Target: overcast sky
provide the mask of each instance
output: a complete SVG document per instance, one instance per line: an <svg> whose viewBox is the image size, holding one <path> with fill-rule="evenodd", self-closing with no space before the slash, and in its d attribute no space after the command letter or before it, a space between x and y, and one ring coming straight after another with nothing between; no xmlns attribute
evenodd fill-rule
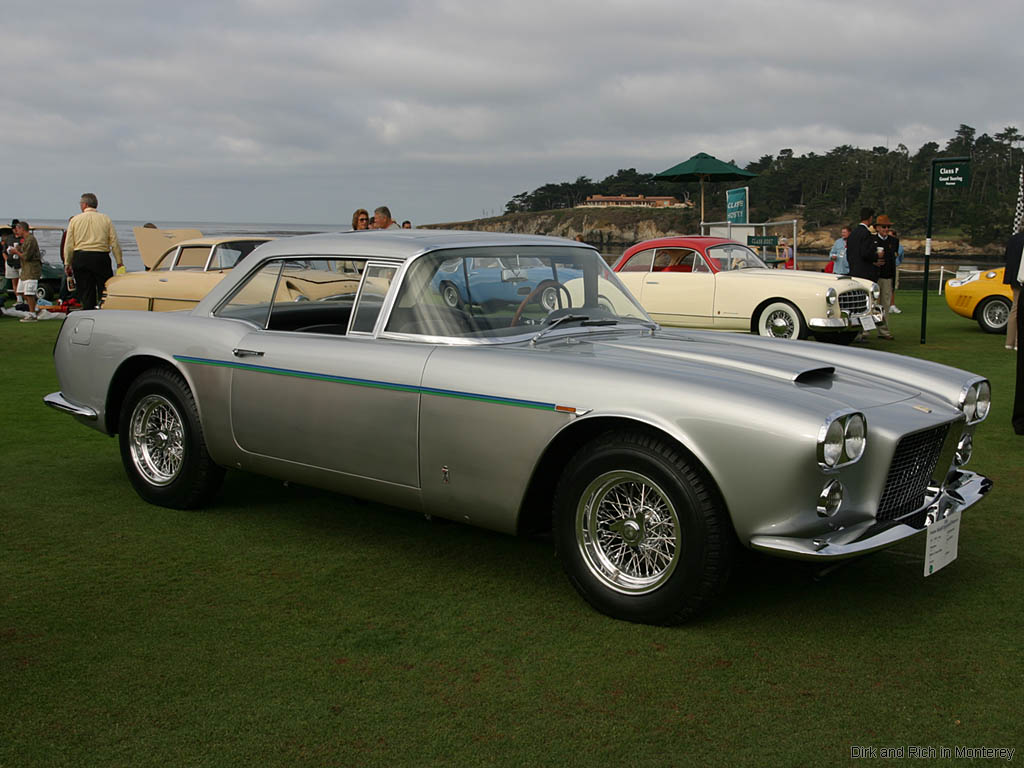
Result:
<svg viewBox="0 0 1024 768"><path fill-rule="evenodd" d="M657 173L701 151L742 164L780 149L822 152L840 144L920 147L927 140L948 140L962 122L992 134L1011 124L1024 131L1024 33L1020 0L844 2L826 0L712 1L410 0L246 0L6 2L0 70L8 100L0 125L0 218L60 218L76 213L79 193L93 190L114 220L348 223L354 208L389 204L396 217L424 224L498 214L513 195L553 181L604 177L623 167Z"/></svg>

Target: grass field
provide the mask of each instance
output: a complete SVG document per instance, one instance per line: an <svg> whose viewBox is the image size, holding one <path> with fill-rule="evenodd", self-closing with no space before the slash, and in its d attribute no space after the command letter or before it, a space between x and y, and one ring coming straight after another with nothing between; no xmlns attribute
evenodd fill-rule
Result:
<svg viewBox="0 0 1024 768"><path fill-rule="evenodd" d="M848 763L852 747L1020 747L1021 743L1022 524L1024 441L1009 429L1014 359L999 338L950 313L941 298L930 295L928 345L919 345L920 294L899 293L903 314L890 321L898 340L867 345L951 364L991 377L995 400L991 416L979 429L971 468L994 478L995 489L963 518L959 559L931 578L923 578L923 537L817 577L807 566L748 557L719 604L699 621L674 629L615 622L591 610L565 581L548 539L516 539L240 473L230 473L215 506L198 512L149 507L129 491L115 442L42 405L41 396L57 388L50 355L59 322L24 324L0 317L0 379L4 401L0 530L0 766L240 766L831 765Z"/></svg>

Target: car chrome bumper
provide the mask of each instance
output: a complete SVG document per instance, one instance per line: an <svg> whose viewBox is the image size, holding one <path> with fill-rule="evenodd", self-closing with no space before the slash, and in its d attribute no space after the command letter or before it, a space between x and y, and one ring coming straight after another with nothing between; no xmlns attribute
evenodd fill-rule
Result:
<svg viewBox="0 0 1024 768"><path fill-rule="evenodd" d="M56 392L46 395L43 399L45 404L50 407L73 415L77 417L91 421L95 421L98 417L97 412L90 408L78 405L71 402L64 397L62 392Z"/></svg>
<svg viewBox="0 0 1024 768"><path fill-rule="evenodd" d="M836 318L811 318L807 321L810 328L817 329L826 329L840 330L850 328L855 328L859 329L862 325L862 318L870 317L874 320L876 325L881 323L882 317L880 313L876 314L870 314L851 316L846 315Z"/></svg>
<svg viewBox="0 0 1024 768"><path fill-rule="evenodd" d="M920 510L903 518L903 520L922 520L920 525L899 521L863 524L810 539L766 536L754 536L749 543L753 549L784 557L806 560L837 560L862 555L894 545L905 539L926 531L928 525L956 511L966 509L981 499L992 488L992 481L978 474L960 470L953 481L949 483Z"/></svg>

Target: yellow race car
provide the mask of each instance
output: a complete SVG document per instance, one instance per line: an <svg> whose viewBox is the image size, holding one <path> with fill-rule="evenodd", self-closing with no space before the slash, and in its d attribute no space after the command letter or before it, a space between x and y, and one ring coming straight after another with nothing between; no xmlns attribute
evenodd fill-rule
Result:
<svg viewBox="0 0 1024 768"><path fill-rule="evenodd" d="M945 298L948 305L953 311L964 317L975 319L983 331L990 333L1005 333L1012 301L1011 287L1003 282L1004 268L971 272L966 275L947 281L945 289Z"/></svg>

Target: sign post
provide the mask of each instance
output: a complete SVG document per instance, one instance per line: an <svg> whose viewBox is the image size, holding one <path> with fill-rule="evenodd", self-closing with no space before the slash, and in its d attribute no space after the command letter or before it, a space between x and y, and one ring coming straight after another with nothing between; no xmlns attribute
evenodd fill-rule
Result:
<svg viewBox="0 0 1024 768"><path fill-rule="evenodd" d="M970 158L964 157L940 158L931 160L931 181L929 191L925 248L924 281L922 291L921 344L926 344L926 330L928 283L930 275L930 264L934 194L936 187L949 189L963 187L969 183L970 173Z"/></svg>
<svg viewBox="0 0 1024 768"><path fill-rule="evenodd" d="M749 187L745 187L727 190L726 194L727 200L727 222L742 224L748 223L749 193Z"/></svg>

